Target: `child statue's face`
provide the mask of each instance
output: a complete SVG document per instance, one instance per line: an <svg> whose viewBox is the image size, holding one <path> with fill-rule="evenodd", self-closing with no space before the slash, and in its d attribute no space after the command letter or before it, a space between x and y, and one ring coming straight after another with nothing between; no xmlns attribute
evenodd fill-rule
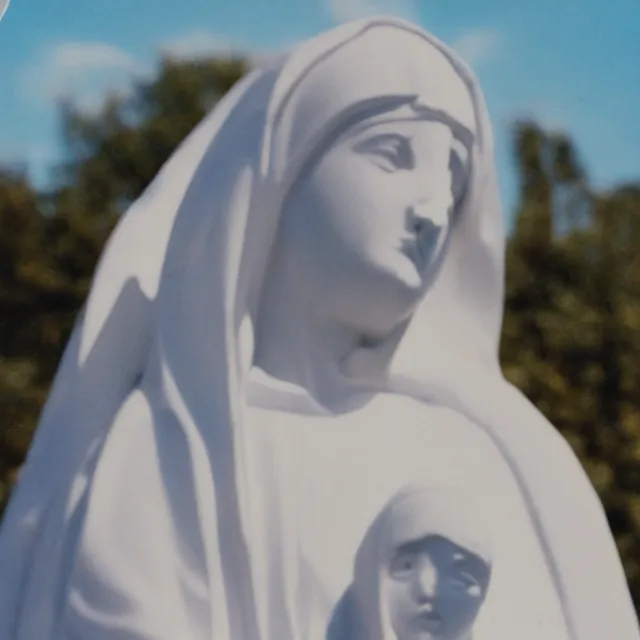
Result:
<svg viewBox="0 0 640 640"><path fill-rule="evenodd" d="M487 591L490 575L490 567L483 559L446 539L439 536L430 536L398 546L387 567L383 596L389 611L392 625L398 640L460 640L472 627Z"/></svg>

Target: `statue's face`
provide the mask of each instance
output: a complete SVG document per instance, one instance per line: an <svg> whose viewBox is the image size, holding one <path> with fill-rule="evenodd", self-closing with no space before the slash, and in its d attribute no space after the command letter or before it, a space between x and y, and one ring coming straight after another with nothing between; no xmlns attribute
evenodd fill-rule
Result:
<svg viewBox="0 0 640 640"><path fill-rule="evenodd" d="M451 223L456 192L462 189L467 158L461 145L454 145L454 133L445 122L417 118L393 119L388 113L386 118L371 119L343 135L296 183L285 208L281 238L281 249L289 253L289 262L311 297L321 301L325 313L333 315L333 319L382 335L410 316L424 293L437 260L444 249Z"/></svg>
<svg viewBox="0 0 640 640"><path fill-rule="evenodd" d="M384 589L383 594L397 640L460 640L471 630L485 597L490 575L489 566L480 558L443 537L429 536L423 539L407 543L396 549L383 578Z"/></svg>

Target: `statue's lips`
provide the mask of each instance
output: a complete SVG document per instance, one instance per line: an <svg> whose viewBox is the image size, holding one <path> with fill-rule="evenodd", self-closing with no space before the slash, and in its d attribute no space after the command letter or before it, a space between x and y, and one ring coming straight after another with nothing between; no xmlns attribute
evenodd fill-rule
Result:
<svg viewBox="0 0 640 640"><path fill-rule="evenodd" d="M440 235L443 228L433 225L431 227L416 235L406 235L400 239L400 243L401 251L412 261L420 272L427 268L436 250L437 253Z"/></svg>
<svg viewBox="0 0 640 640"><path fill-rule="evenodd" d="M430 608L431 609L422 609L417 616L417 624L420 629L432 633L437 632L441 630L444 622L440 614L436 611Z"/></svg>

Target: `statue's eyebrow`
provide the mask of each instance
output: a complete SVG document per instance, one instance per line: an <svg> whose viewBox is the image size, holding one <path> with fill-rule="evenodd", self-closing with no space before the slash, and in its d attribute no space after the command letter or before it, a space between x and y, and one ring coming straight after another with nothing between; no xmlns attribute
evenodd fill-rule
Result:
<svg viewBox="0 0 640 640"><path fill-rule="evenodd" d="M471 145L475 137L472 130L454 117L446 110L431 107L425 103L417 99L410 103L411 109L417 114L427 119L437 121L447 125L451 129L455 136L459 138L466 145Z"/></svg>

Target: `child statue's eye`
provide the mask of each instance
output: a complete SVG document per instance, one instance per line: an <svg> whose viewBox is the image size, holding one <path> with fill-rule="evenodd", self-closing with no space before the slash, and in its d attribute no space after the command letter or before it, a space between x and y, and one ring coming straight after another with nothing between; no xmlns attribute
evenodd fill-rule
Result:
<svg viewBox="0 0 640 640"><path fill-rule="evenodd" d="M407 553L401 553L394 558L391 564L390 571L391 577L401 580L402 579L406 579L414 569L416 564L416 560L413 554Z"/></svg>

